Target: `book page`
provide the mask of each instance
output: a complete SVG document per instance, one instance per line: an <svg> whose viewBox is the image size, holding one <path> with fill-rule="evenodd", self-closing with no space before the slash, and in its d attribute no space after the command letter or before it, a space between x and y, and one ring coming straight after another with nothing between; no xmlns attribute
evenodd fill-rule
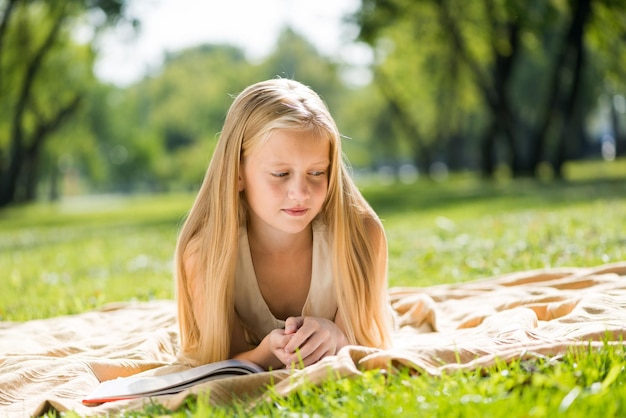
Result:
<svg viewBox="0 0 626 418"><path fill-rule="evenodd" d="M225 361L208 364L175 373L157 376L143 376L120 378L102 382L82 403L101 403L106 401L176 393L196 384L213 379L256 373L265 371L254 363L238 360L225 360Z"/></svg>

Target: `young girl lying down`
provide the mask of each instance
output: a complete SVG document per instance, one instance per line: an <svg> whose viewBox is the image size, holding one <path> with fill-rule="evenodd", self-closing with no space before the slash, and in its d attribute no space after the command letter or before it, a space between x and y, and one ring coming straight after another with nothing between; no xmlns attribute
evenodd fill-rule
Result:
<svg viewBox="0 0 626 418"><path fill-rule="evenodd" d="M183 356L199 364L234 358L251 361L266 369L302 364L309 365L337 352L342 346L355 344L383 348L389 346L391 321L387 299L387 244L382 224L350 178L343 161L339 131L326 106L313 90L293 80L274 79L251 85L237 96L229 110L216 148L197 196L179 236L176 253L177 297Z"/></svg>

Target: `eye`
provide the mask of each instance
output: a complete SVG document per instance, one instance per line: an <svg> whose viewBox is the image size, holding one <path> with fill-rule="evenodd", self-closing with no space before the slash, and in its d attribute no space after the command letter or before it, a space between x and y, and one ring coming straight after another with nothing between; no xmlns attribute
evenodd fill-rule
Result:
<svg viewBox="0 0 626 418"><path fill-rule="evenodd" d="M317 177L321 176L325 174L325 171L313 171L309 173L312 174L310 175Z"/></svg>
<svg viewBox="0 0 626 418"><path fill-rule="evenodd" d="M280 178L285 177L288 175L288 172L275 172L270 174L272 175L272 176Z"/></svg>

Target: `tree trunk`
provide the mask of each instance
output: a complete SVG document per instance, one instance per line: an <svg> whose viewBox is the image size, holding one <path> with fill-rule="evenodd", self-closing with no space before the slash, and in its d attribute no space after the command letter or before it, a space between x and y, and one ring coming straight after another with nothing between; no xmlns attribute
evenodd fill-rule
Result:
<svg viewBox="0 0 626 418"><path fill-rule="evenodd" d="M579 0L576 9L572 25L573 29L568 40L569 58L573 60L572 67L573 74L568 97L564 105L565 106L562 126L554 164L554 173L556 178L563 178L563 165L567 158L568 142L574 138L576 130L574 119L577 113L579 96L582 74L585 62L584 39L584 28L591 11L590 0Z"/></svg>
<svg viewBox="0 0 626 418"><path fill-rule="evenodd" d="M60 176L60 171L58 165L55 161L52 165L50 169L49 188L49 201L53 202L59 200L61 193L59 184Z"/></svg>
<svg viewBox="0 0 626 418"><path fill-rule="evenodd" d="M509 150L509 163L513 172L520 173L522 165L517 144L516 124L508 95L510 79L516 58L519 54L519 47L521 26L520 21L524 18L519 16L514 20L507 21L504 25L498 23L493 13L493 5L491 1L485 0L485 9L491 28L493 40L492 44L493 64L490 76L485 73L475 58L471 56L457 24L451 14L446 1L438 1L439 16L442 25L447 28L452 38L453 44L461 59L466 63L473 75L484 99L492 121L485 132L481 149L483 158L491 158L487 161L483 161L483 176L493 176L495 164L493 148L499 133L506 139ZM495 39L501 32L505 32L510 46L510 53L504 56L495 46Z"/></svg>
<svg viewBox="0 0 626 418"><path fill-rule="evenodd" d="M590 0L579 0L573 13L572 19L569 28L558 53L550 76L550 81L548 87L549 95L545 102L544 109L540 117L541 121L537 126L531 145L531 167L534 172L544 157L548 133L550 126L554 122L558 112L558 105L563 93L562 90L562 83L564 76L564 69L567 68L567 63L571 53L571 49L576 43L579 37L581 41L584 34L584 26L590 13ZM572 96L570 87L570 100ZM559 144L558 147L563 146Z"/></svg>
<svg viewBox="0 0 626 418"><path fill-rule="evenodd" d="M25 119L27 106L32 97L33 86L46 54L50 51L55 42L65 16L63 4L52 27L26 67L23 80L19 89L19 94L16 102L11 120L11 124L9 152L9 161L6 168L0 166L0 208L16 201L18 186L22 172L25 158L27 158L25 147L25 137L23 125ZM6 25L7 21L2 23Z"/></svg>
<svg viewBox="0 0 626 418"><path fill-rule="evenodd" d="M39 153L28 153L24 161L23 168L24 178L23 182L24 186L24 196L23 200L26 202L33 202L36 198L37 192L37 188L39 172Z"/></svg>
<svg viewBox="0 0 626 418"><path fill-rule="evenodd" d="M626 155L626 134L620 125L620 116L618 112L617 106L615 102L617 96L611 96L610 111L611 123L613 134L615 146L615 153L616 157Z"/></svg>
<svg viewBox="0 0 626 418"><path fill-rule="evenodd" d="M484 178L489 179L493 178L495 171L495 149L497 130L497 124L495 120L491 120L488 126L485 130L480 146L481 152L481 173Z"/></svg>
<svg viewBox="0 0 626 418"><path fill-rule="evenodd" d="M6 206L14 201L16 197L16 192L19 175L22 164L24 151L22 145L22 130L14 128L11 137L11 141L9 151L8 163L6 167L0 167L0 207Z"/></svg>
<svg viewBox="0 0 626 418"><path fill-rule="evenodd" d="M4 12L0 21L0 64L1 66L4 47L4 37L13 11L16 4L17 4L17 0L10 0L6 6ZM3 85L4 83L2 69L0 66L0 94L4 93Z"/></svg>
<svg viewBox="0 0 626 418"><path fill-rule="evenodd" d="M57 112L49 121L40 121L31 141L31 145L27 149L25 170L23 170L25 179L25 201L33 201L36 197L36 190L39 179L41 154L45 140L52 134L59 129L63 122L76 112L82 100L80 96L77 95Z"/></svg>
<svg viewBox="0 0 626 418"><path fill-rule="evenodd" d="M422 141L419 129L411 115L399 100L390 82L382 72L376 72L376 79L380 90L387 101L391 113L394 118L410 140L413 151L413 160L420 163L418 167L427 168L432 162L432 157L430 148L425 145Z"/></svg>

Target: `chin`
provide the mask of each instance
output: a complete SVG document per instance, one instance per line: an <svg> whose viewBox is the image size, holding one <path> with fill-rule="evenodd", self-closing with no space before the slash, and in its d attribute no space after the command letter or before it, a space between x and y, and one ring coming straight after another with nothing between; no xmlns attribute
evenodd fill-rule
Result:
<svg viewBox="0 0 626 418"><path fill-rule="evenodd" d="M296 234L300 233L304 231L311 226L312 220L313 219L309 219L307 220L299 220L295 222L290 222L290 224L284 225L284 223L281 229L282 229L286 232L294 234Z"/></svg>

